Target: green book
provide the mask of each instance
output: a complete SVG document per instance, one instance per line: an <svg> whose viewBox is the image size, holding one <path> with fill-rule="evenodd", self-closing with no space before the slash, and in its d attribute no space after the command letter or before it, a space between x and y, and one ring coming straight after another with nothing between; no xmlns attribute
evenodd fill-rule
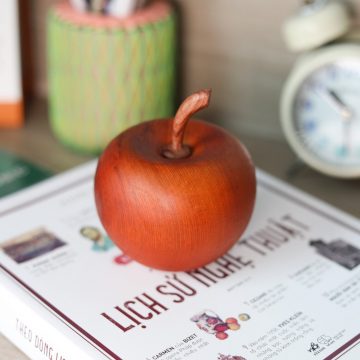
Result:
<svg viewBox="0 0 360 360"><path fill-rule="evenodd" d="M52 175L51 172L29 162L5 151L0 150L0 197L7 195L34 184L43 180L47 178Z"/></svg>

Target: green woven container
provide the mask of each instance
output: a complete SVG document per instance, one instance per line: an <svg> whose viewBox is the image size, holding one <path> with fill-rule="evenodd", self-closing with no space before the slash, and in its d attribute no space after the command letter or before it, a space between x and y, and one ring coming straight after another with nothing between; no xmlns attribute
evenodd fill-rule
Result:
<svg viewBox="0 0 360 360"><path fill-rule="evenodd" d="M54 133L63 143L83 152L92 153L99 153L113 137L125 129L142 121L171 116L174 111L175 65L175 19L174 14L168 4L160 2L124 21L98 16L75 13L66 2L58 4L48 15L48 66L50 121Z"/></svg>

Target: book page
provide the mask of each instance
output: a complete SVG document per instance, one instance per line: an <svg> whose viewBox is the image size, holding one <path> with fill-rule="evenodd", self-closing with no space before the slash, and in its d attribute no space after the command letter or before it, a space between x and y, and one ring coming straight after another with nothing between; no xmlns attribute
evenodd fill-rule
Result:
<svg viewBox="0 0 360 360"><path fill-rule="evenodd" d="M100 224L95 207L93 193L94 162L86 166L52 179L16 195L0 205L0 267L7 275L26 289L23 296L32 296L41 301L54 316L67 323L74 331L74 336L80 336L95 347L108 359L164 360L203 359L211 360L276 359L358 359L360 352L359 304L360 300L360 222L258 171L258 185L255 211L247 230L229 252L211 264L189 272L164 272L145 267L130 258L114 245Z"/></svg>

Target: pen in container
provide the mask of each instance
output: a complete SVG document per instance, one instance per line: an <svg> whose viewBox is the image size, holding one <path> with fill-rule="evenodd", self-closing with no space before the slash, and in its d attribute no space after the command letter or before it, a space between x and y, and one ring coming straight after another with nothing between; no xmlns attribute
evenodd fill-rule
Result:
<svg viewBox="0 0 360 360"><path fill-rule="evenodd" d="M78 11L83 12L89 12L117 17L122 18L130 15L137 10L145 6L147 0L69 0L72 7Z"/></svg>

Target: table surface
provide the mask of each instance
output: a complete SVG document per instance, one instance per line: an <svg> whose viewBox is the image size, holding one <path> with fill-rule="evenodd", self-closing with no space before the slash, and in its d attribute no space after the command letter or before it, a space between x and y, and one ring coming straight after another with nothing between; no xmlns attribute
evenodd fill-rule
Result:
<svg viewBox="0 0 360 360"><path fill-rule="evenodd" d="M335 206L360 218L360 208L359 204L360 194L360 180L343 180L326 177L299 163L297 159L284 140L261 138L254 136L235 134L246 145L252 156L256 166L283 180L320 198ZM55 172L60 172L92 159L93 157L75 153L58 142L52 134L48 122L47 109L45 101L36 101L29 105L26 123L22 129L12 130L0 129L0 149L8 150L24 158ZM0 360L24 360L29 359L5 338L0 333Z"/></svg>

